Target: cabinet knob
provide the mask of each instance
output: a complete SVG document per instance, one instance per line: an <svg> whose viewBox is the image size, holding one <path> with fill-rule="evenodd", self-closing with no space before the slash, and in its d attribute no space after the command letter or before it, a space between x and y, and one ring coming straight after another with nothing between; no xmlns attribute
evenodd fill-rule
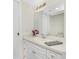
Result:
<svg viewBox="0 0 79 59"><path fill-rule="evenodd" d="M25 59L25 56L22 58Z"/></svg>
<svg viewBox="0 0 79 59"><path fill-rule="evenodd" d="M36 54L36 52L34 51L31 52L34 54Z"/></svg>
<svg viewBox="0 0 79 59"><path fill-rule="evenodd" d="M52 56L51 54L51 58L54 58L53 54Z"/></svg>
<svg viewBox="0 0 79 59"><path fill-rule="evenodd" d="M18 31L17 35L19 36L20 34Z"/></svg>

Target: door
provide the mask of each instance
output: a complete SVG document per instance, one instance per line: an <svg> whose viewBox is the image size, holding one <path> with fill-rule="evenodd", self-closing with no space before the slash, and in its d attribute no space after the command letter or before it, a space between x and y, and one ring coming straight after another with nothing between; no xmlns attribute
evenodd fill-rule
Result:
<svg viewBox="0 0 79 59"><path fill-rule="evenodd" d="M21 33L21 6L20 2L19 2L15 0L13 2L13 58L16 59L22 59L22 54L21 56L22 52L21 53L22 49L21 46L22 48L22 42L21 44L22 41L21 36L22 38Z"/></svg>

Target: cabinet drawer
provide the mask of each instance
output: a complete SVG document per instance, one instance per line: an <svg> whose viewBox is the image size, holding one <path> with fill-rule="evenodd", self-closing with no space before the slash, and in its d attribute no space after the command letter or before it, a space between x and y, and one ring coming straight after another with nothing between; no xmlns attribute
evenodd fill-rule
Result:
<svg viewBox="0 0 79 59"><path fill-rule="evenodd" d="M46 49L44 49L40 47L35 45L35 44L29 43L29 46L27 47L27 54L28 54L28 56L30 55L31 57L33 57L33 59L46 59ZM27 58L30 59L30 57ZM29 53L29 54L28 53ZM31 59L32 59L32 58Z"/></svg>
<svg viewBox="0 0 79 59"><path fill-rule="evenodd" d="M37 45L32 43L25 40L24 41L24 54L26 57L28 53L30 53L36 56L42 57L42 58L46 59L46 49L44 49Z"/></svg>
<svg viewBox="0 0 79 59"><path fill-rule="evenodd" d="M58 54L52 51L47 50L47 59L62 59L63 55Z"/></svg>
<svg viewBox="0 0 79 59"><path fill-rule="evenodd" d="M40 56L42 56L46 54L46 50L44 49L40 49L33 47L31 47L32 54L33 53L34 53Z"/></svg>
<svg viewBox="0 0 79 59"><path fill-rule="evenodd" d="M30 48L32 53L38 55L38 56L43 57L45 54L46 56L46 49L44 49L37 45L30 43Z"/></svg>
<svg viewBox="0 0 79 59"><path fill-rule="evenodd" d="M31 46L32 49L42 53L46 54L46 49L43 48L37 45L33 44L31 44L32 48Z"/></svg>

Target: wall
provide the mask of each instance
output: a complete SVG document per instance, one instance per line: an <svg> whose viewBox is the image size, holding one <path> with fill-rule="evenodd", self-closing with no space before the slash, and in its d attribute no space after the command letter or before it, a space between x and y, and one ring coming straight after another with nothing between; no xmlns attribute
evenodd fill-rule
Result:
<svg viewBox="0 0 79 59"><path fill-rule="evenodd" d="M56 34L62 32L64 33L64 14L58 14L60 15L50 16L50 26L51 30L50 28L50 34Z"/></svg>
<svg viewBox="0 0 79 59"><path fill-rule="evenodd" d="M25 1L22 1L22 30L23 28L22 32L25 33L30 34L32 31L34 24L34 11L32 6Z"/></svg>
<svg viewBox="0 0 79 59"><path fill-rule="evenodd" d="M38 29L41 34L42 30L42 12L38 12L40 13L35 13L34 18L34 27Z"/></svg>

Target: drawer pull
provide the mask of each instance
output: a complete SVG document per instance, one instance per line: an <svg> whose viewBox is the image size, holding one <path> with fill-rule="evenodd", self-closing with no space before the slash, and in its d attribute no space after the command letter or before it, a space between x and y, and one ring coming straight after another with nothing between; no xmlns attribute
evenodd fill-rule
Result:
<svg viewBox="0 0 79 59"><path fill-rule="evenodd" d="M52 56L51 54L51 58L54 58L53 54Z"/></svg>
<svg viewBox="0 0 79 59"><path fill-rule="evenodd" d="M22 58L25 59L25 56Z"/></svg>
<svg viewBox="0 0 79 59"><path fill-rule="evenodd" d="M25 47L24 50L26 49Z"/></svg>
<svg viewBox="0 0 79 59"><path fill-rule="evenodd" d="M31 52L34 54L36 54L36 52L34 51Z"/></svg>

